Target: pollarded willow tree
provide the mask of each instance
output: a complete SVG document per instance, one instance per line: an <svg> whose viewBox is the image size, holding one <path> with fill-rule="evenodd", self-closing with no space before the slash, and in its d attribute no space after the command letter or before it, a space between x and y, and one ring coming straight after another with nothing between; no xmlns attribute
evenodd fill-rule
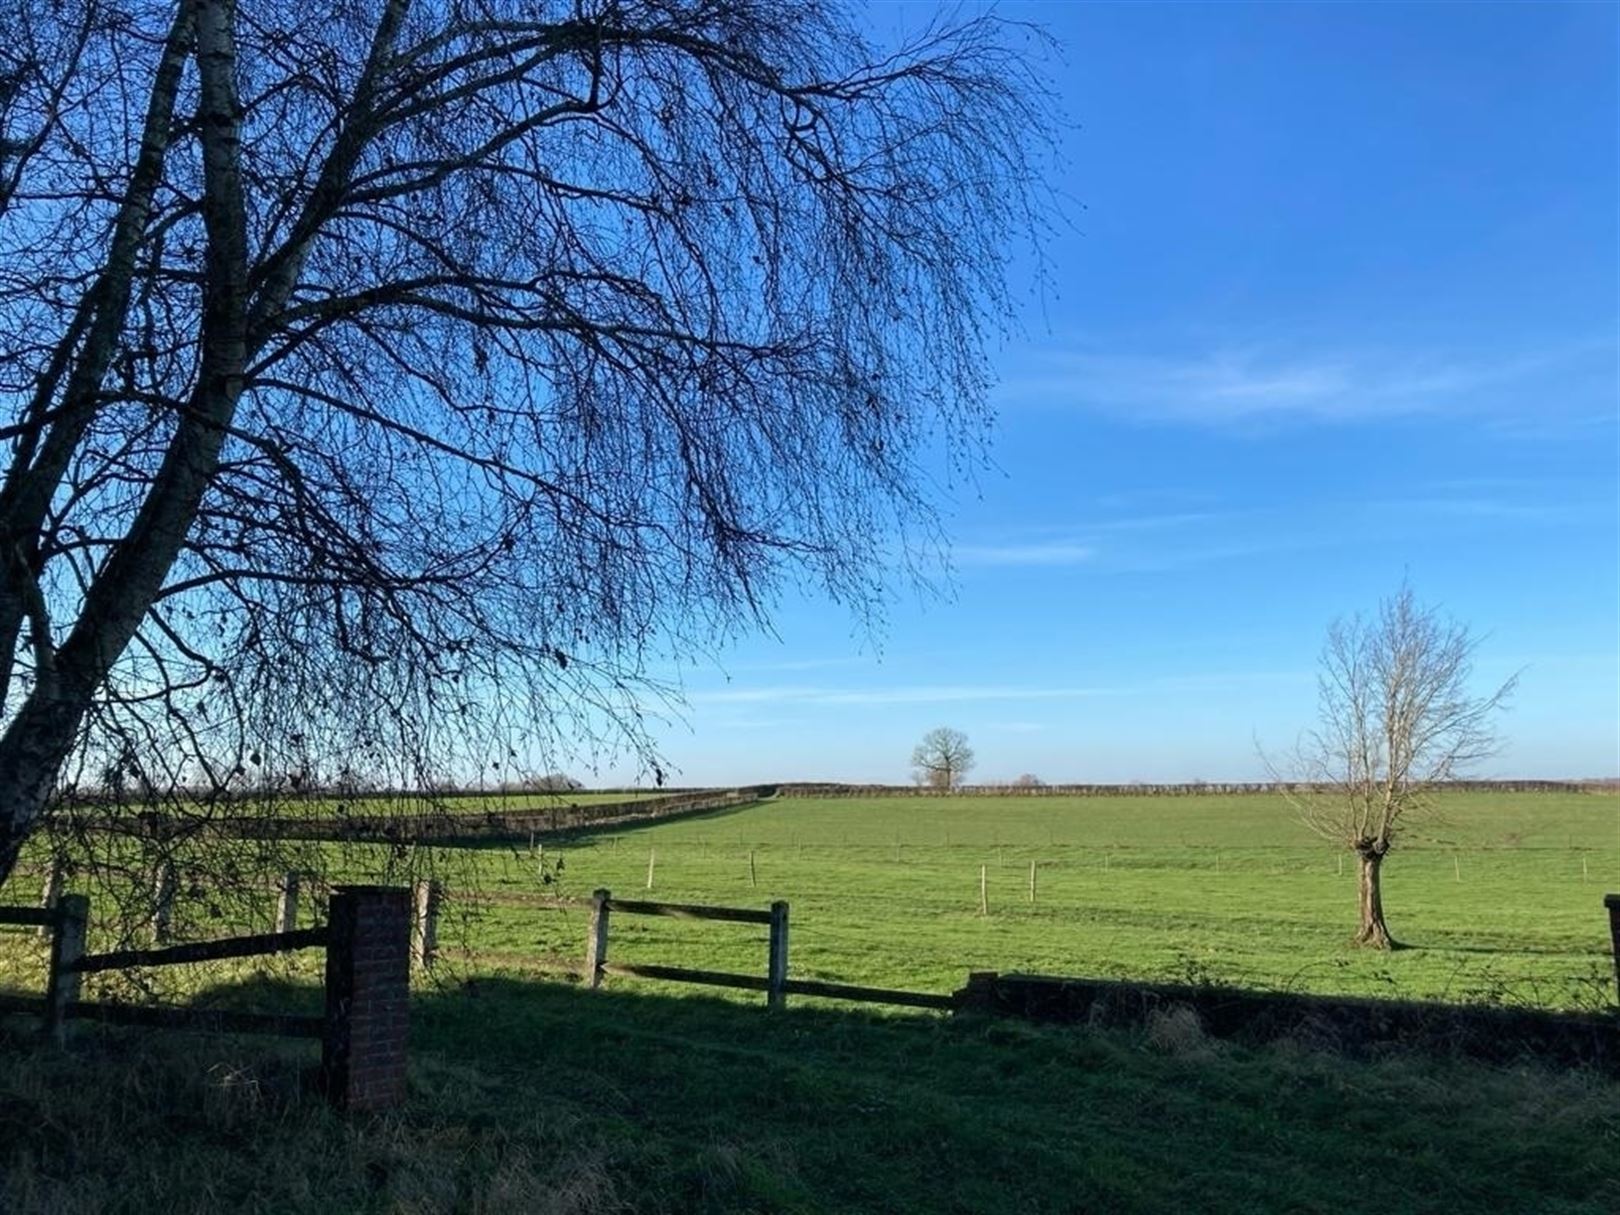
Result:
<svg viewBox="0 0 1620 1215"><path fill-rule="evenodd" d="M1006 315L1008 239L1039 234L1048 112L1020 30L989 17L933 26L897 49L871 46L855 15L823 0L171 0L6 0L0 67L0 385L9 458L0 490L0 879L30 835L85 789L173 793L194 809L269 783L421 780L502 759L520 738L636 728L649 659L758 619L786 571L808 572L856 608L873 603L893 537L933 535L917 463L924 442L971 455L987 423L985 344Z"/></svg>
<svg viewBox="0 0 1620 1215"><path fill-rule="evenodd" d="M1473 660L1479 643L1467 628L1417 600L1410 586L1381 603L1377 616L1336 621L1329 630L1319 664L1319 723L1301 745L1290 780L1278 784L1306 826L1321 836L1354 852L1358 860L1358 925L1353 942L1383 950L1397 947L1385 920L1381 884L1382 865L1397 839L1431 808L1435 791L1499 749L1494 719L1516 686L1516 676L1489 692L1473 689Z"/></svg>

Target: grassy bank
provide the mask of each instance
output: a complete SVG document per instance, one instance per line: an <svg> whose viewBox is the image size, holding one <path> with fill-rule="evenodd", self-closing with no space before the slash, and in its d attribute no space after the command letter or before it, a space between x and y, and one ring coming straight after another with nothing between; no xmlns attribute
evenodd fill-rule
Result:
<svg viewBox="0 0 1620 1215"><path fill-rule="evenodd" d="M874 1016L803 1007L778 1016L724 1002L630 991L592 994L559 984L484 980L414 1000L412 1102L401 1114L347 1122L329 1113L301 1085L313 1050L248 1040L85 1030L72 1052L45 1055L13 1037L0 1040L0 1209L21 1212L265 1211L822 1212L1322 1211L1441 1212L1473 1211L1610 1212L1620 1203L1620 1085L1588 1075L1403 1056L1360 1064L1286 1043L1258 1050L1219 1045L1173 1017L1137 1033L1047 1030L1005 1022Z"/></svg>

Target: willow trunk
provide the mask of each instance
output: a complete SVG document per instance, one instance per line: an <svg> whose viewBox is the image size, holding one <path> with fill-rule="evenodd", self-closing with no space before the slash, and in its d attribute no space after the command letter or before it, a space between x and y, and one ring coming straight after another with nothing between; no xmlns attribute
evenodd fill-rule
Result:
<svg viewBox="0 0 1620 1215"><path fill-rule="evenodd" d="M1357 852L1360 863L1358 885L1359 927L1353 939L1356 944L1382 949L1396 948L1396 943L1389 932L1384 916L1381 898L1381 867L1384 856L1382 852L1371 849L1364 849Z"/></svg>

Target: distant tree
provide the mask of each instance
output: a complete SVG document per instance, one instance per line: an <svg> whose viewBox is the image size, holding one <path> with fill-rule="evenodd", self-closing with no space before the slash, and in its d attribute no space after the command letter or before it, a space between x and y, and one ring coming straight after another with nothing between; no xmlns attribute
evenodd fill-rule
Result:
<svg viewBox="0 0 1620 1215"><path fill-rule="evenodd" d="M1015 788L1035 788L1044 787L1046 782L1034 774L1024 773L1015 778L1010 784Z"/></svg>
<svg viewBox="0 0 1620 1215"><path fill-rule="evenodd" d="M1403 830L1430 806L1433 789L1499 749L1493 720L1516 686L1516 676L1485 695L1471 691L1473 658L1479 644L1466 627L1419 603L1405 584L1394 597L1382 602L1376 617L1339 620L1330 627L1319 665L1319 722L1301 744L1289 775L1273 770L1284 795L1310 830L1353 851L1359 860L1357 944L1383 949L1398 948L1387 926L1381 898L1381 864Z"/></svg>
<svg viewBox="0 0 1620 1215"><path fill-rule="evenodd" d="M974 766L975 756L964 733L948 727L939 727L929 731L914 750L911 761L917 783L927 788L950 790L960 785L965 775Z"/></svg>
<svg viewBox="0 0 1620 1215"><path fill-rule="evenodd" d="M585 785L579 780L561 772L552 772L541 775L533 776L523 781L523 786L527 791L561 793L581 791Z"/></svg>

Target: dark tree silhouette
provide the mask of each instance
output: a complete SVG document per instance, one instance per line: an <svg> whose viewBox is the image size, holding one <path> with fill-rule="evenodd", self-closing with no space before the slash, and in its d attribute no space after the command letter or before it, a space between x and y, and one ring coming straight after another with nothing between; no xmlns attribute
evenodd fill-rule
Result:
<svg viewBox="0 0 1620 1215"><path fill-rule="evenodd" d="M894 50L869 46L851 13L821 0L373 0L369 2L8 0L0 65L0 433L10 445L0 503L0 879L31 834L85 796L131 791L202 819L242 791L342 783L422 786L560 738L640 737L638 705L663 693L646 661L759 620L786 572L807 572L858 610L871 606L895 537L934 534L916 462L924 439L971 456L987 423L985 343L1006 314L1009 237L1039 234L1047 100L1018 41L1029 33L988 17L932 27Z"/></svg>

